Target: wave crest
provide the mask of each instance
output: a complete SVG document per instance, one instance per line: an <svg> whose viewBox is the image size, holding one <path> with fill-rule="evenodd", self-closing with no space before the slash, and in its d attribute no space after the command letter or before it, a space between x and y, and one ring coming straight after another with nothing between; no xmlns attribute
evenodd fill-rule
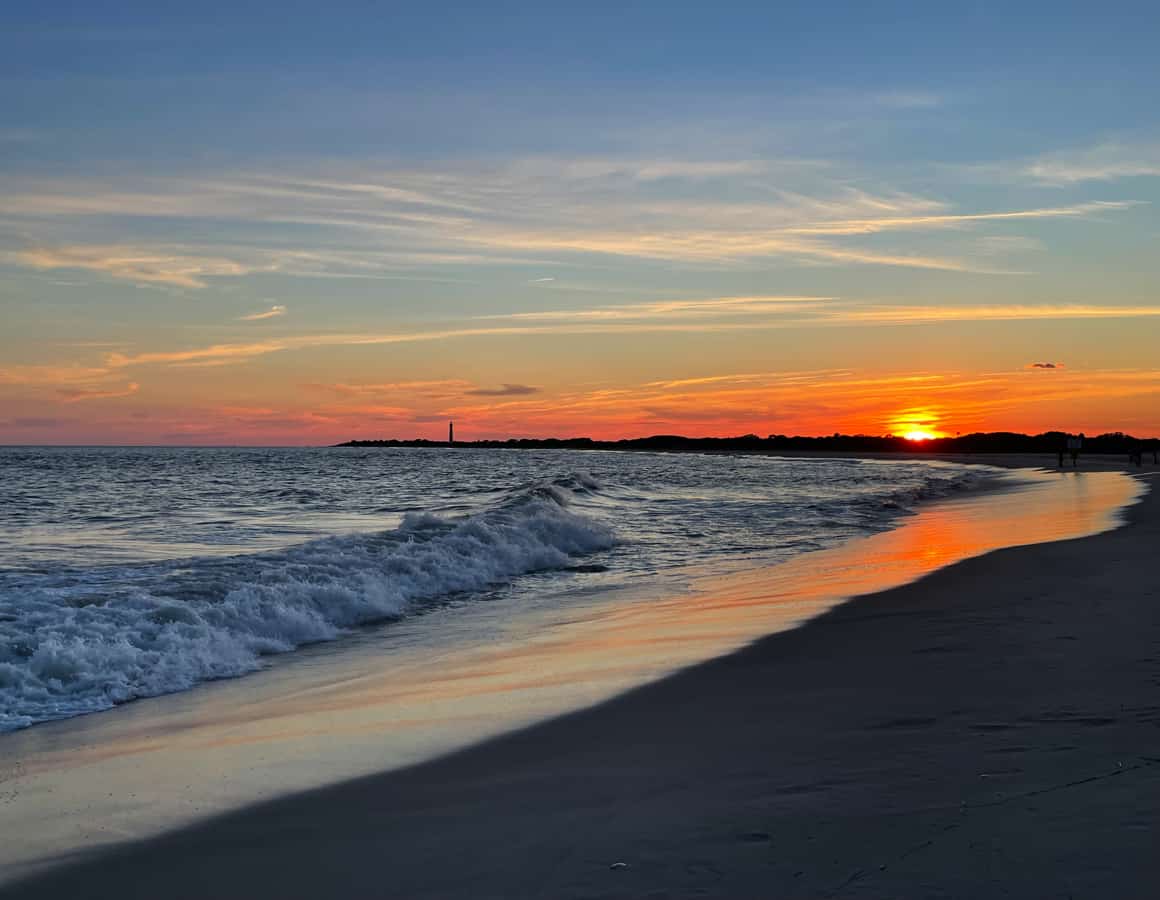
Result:
<svg viewBox="0 0 1160 900"><path fill-rule="evenodd" d="M402 617L442 598L501 585L524 573L570 567L576 557L613 546L615 539L611 528L568 510L571 490L596 490L595 480L576 475L512 495L499 507L456 521L425 513L408 513L399 529L374 534L326 538L284 551L210 562L193 573L175 568L164 573L160 584L132 587L117 596L96 597L86 584L36 589L0 598L0 731L17 729L41 721L101 710L132 699L184 690L201 681L239 675L260 668L262 655L289 651L304 644L333 639L355 626Z"/></svg>

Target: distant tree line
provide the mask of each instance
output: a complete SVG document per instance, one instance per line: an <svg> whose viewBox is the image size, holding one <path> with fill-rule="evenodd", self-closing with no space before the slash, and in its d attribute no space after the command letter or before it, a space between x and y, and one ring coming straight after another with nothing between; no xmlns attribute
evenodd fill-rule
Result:
<svg viewBox="0 0 1160 900"><path fill-rule="evenodd" d="M734 437L692 437L665 435L610 441L580 437L568 438L518 438L499 440L456 441L454 446L473 448L544 449L599 449L633 451L700 452L720 452L788 450L796 451L928 453L1057 453L1066 447L1068 433L1052 431L1036 435L1005 432L976 433L917 441L891 435L884 436L835 434L817 437L774 434L766 437L750 434ZM1138 450L1153 452L1160 447L1160 438L1135 438L1119 431L1084 438L1083 453L1125 454ZM448 441L410 440L353 440L336 446L344 447L448 447Z"/></svg>

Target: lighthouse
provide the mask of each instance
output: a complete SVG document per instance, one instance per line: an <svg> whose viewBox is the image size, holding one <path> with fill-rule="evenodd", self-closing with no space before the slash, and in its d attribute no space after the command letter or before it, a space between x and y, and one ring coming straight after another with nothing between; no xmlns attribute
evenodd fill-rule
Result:
<svg viewBox="0 0 1160 900"><path fill-rule="evenodd" d="M448 444L450 445L454 443L454 425L453 421L449 421L448 436Z"/></svg>

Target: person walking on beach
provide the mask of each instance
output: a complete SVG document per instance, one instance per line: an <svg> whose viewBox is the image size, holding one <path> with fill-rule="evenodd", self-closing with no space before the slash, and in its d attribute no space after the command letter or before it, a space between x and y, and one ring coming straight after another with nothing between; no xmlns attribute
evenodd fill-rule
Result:
<svg viewBox="0 0 1160 900"><path fill-rule="evenodd" d="M1068 448L1073 467L1077 467L1077 463L1080 451L1082 447L1084 435L1081 433L1077 436L1072 436L1068 438Z"/></svg>

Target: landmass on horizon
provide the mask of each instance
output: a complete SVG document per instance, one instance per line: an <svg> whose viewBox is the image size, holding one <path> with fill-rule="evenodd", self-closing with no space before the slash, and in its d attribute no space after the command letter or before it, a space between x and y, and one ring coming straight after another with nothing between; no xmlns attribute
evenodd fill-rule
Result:
<svg viewBox="0 0 1160 900"><path fill-rule="evenodd" d="M826 436L790 436L774 433L764 438L754 434L724 437L690 437L678 435L662 435L614 440L601 440L585 437L551 438L525 438L438 441L425 439L388 439L352 440L335 445L339 447L453 447L491 449L592 449L634 451L697 452L829 451L871 453L1046 453L1055 454L1066 450L1070 433L1051 431L1035 435L1007 432L983 432L951 437L929 437L919 438L891 435L880 436L836 433ZM1160 453L1160 437L1140 438L1119 431L1084 438L1082 452L1097 454L1128 454L1136 452Z"/></svg>

